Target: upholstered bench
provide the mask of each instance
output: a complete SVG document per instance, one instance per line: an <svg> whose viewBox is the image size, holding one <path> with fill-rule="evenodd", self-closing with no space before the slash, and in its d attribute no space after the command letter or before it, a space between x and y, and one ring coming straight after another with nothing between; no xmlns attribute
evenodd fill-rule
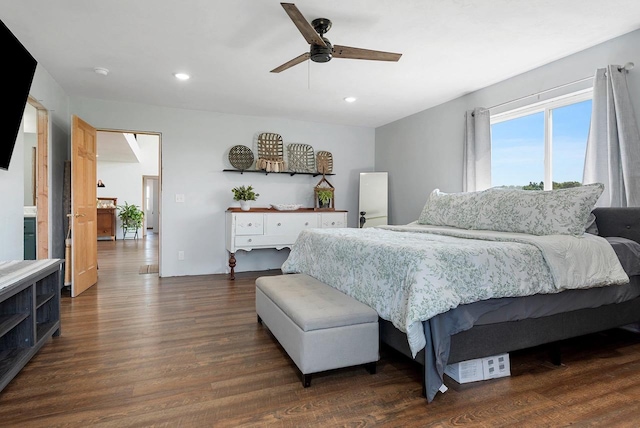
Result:
<svg viewBox="0 0 640 428"><path fill-rule="evenodd" d="M256 310L259 323L263 323L276 338L302 373L302 380L304 387L310 386L311 374L334 369L364 364L370 373L375 373L376 362L379 358L379 343L378 316L375 310L332 287L304 274L288 274L284 275L259 277L256 281Z"/></svg>

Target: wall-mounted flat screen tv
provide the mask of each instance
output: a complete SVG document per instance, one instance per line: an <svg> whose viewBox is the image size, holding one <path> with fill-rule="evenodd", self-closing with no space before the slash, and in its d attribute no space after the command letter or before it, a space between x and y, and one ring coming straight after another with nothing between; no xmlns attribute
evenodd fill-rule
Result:
<svg viewBox="0 0 640 428"><path fill-rule="evenodd" d="M3 65L0 69L0 79L7 90L3 91L1 102L4 111L0 115L0 169L8 170L22 118L37 65L36 61L1 20L0 22L0 55Z"/></svg>

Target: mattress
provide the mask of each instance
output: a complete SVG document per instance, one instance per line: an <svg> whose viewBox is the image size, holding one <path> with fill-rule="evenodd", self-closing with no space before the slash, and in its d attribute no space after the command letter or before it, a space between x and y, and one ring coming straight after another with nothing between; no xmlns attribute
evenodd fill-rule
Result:
<svg viewBox="0 0 640 428"><path fill-rule="evenodd" d="M624 238L605 238L611 245L619 259L624 270L629 275L630 283L585 289L568 290L551 294L540 294L522 297L490 299L469 304L461 305L445 313L439 314L427 321L423 321L427 345L425 351L430 355L425 357L425 388L428 401L432 401L442 384L444 368L449 359L451 336L470 329L474 326L487 325L533 318L538 318L586 308L593 308L608 304L625 302L640 296L640 244ZM383 340L389 337L382 333Z"/></svg>
<svg viewBox="0 0 640 428"><path fill-rule="evenodd" d="M590 308L613 303L620 303L640 296L640 244L625 238L613 237L606 238L612 246L630 280L628 284L613 285L580 290L568 290L554 294L540 294L517 298L511 298L493 299L460 306L452 310L450 316L461 317L472 323L468 326L488 324L547 316L584 308Z"/></svg>

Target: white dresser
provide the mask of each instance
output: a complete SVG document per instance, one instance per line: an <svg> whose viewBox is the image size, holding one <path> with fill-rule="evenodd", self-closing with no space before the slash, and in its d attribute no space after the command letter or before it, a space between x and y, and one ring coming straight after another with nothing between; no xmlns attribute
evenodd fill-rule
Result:
<svg viewBox="0 0 640 428"><path fill-rule="evenodd" d="M236 251L241 250L250 251L254 249L276 248L274 249L290 248L296 240L301 230L313 228L332 228L347 227L347 211L315 211L311 208L292 211L280 211L264 208L253 208L249 211L243 211L238 208L229 208L226 212L226 248L229 254L230 279L234 279L236 262L235 255Z"/></svg>

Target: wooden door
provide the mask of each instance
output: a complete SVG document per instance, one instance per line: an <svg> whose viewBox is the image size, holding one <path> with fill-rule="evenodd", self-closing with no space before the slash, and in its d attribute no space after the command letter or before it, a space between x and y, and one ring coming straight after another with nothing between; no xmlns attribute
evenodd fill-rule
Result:
<svg viewBox="0 0 640 428"><path fill-rule="evenodd" d="M72 193L71 197L72 203L72 230L71 234L72 240L72 273L71 296L74 298L97 282L97 247L96 166L96 129L76 116L72 116L72 170L71 183Z"/></svg>

